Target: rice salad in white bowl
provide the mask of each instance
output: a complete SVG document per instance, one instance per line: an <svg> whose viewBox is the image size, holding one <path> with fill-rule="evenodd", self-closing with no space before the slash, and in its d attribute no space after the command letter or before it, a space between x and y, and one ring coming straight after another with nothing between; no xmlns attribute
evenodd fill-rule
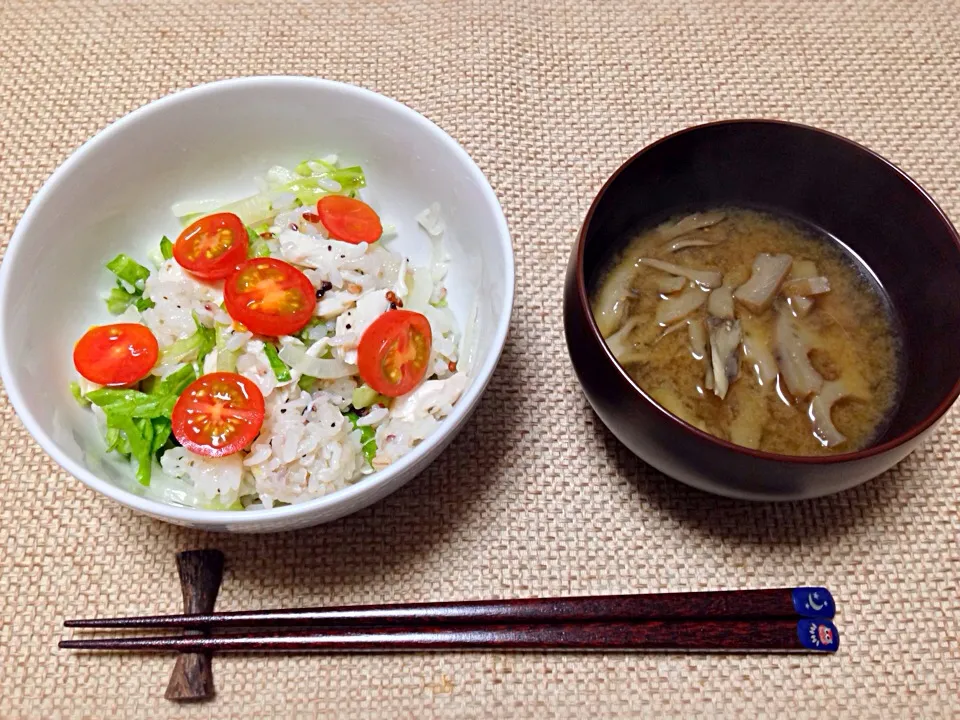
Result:
<svg viewBox="0 0 960 720"><path fill-rule="evenodd" d="M88 332L114 334L114 347L85 358L81 342L74 357L79 376L71 389L80 404L91 408L110 450L129 458L148 496L170 503L208 509L253 510L312 500L345 487L399 459L437 429L467 387L471 365L476 356L475 307L462 331L447 304L445 281L449 258L443 243L444 221L437 203L418 213L419 241L430 245L430 264L417 266L389 246L397 231L359 199L366 181L361 166L342 168L336 155L303 161L292 169L277 165L255 180L261 192L237 201L206 200L177 202L171 209L186 227L175 243L164 235L144 265L122 253L107 264L117 283L103 298L115 319ZM233 249L244 259L272 258L303 273L317 302L292 334L274 334L269 313L264 327L238 312L223 295L226 278L210 277L209 269ZM199 445L177 431L177 412L200 412L179 399L196 379L217 373L236 374L252 382L263 397L262 426L251 428L252 419L240 415L236 429L252 442L220 452L231 440L229 429L205 428ZM429 326L416 377L398 385L386 381L378 362L362 364L360 342L368 328L397 318L413 319ZM132 384L122 377L107 388L89 379L129 360L122 354L136 345L122 329L126 323L145 326L157 341L156 359L145 376ZM363 229L326 226L339 218L320 217L326 200L336 200L375 224L363 238ZM179 252L188 243L208 242L191 261ZM399 353L396 341L385 352ZM222 264L224 274L236 271Z"/></svg>
<svg viewBox="0 0 960 720"><path fill-rule="evenodd" d="M0 266L0 372L8 396L27 430L66 471L100 494L158 519L211 531L258 532L285 530L331 521L382 499L424 470L451 441L475 409L497 365L509 329L514 277L512 247L505 219L488 181L462 148L434 124L402 104L364 89L314 78L256 77L216 82L173 94L126 115L76 151L45 183L20 220Z"/></svg>

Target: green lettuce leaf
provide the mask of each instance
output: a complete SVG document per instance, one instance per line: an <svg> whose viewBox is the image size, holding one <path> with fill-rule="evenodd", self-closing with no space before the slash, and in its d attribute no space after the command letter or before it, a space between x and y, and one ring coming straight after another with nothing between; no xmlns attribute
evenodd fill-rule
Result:
<svg viewBox="0 0 960 720"><path fill-rule="evenodd" d="M270 248L266 240L262 238L258 232L249 226L245 226L248 234L248 258L253 258L266 257L270 256Z"/></svg>
<svg viewBox="0 0 960 720"><path fill-rule="evenodd" d="M114 451L121 452L118 448L120 443L121 435L120 431L116 428L108 427L105 432L106 448L106 452ZM120 453L123 454L129 454L129 450L127 453Z"/></svg>
<svg viewBox="0 0 960 720"><path fill-rule="evenodd" d="M108 310L111 314L118 315L122 314L131 305L133 305L141 312L156 305L152 300L143 297L140 291L131 292L127 290L123 282L117 280L117 287L112 288L105 301L107 305Z"/></svg>
<svg viewBox="0 0 960 720"><path fill-rule="evenodd" d="M129 449L129 453L137 464L136 479L143 485L149 485L152 469L152 457L153 425L148 421L139 423L129 416L119 416L107 421L114 427L121 432L126 439Z"/></svg>
<svg viewBox="0 0 960 720"><path fill-rule="evenodd" d="M354 408L360 409L369 407L375 404L387 405L390 399L380 394L368 385L365 384L353 390L352 397L352 404Z"/></svg>
<svg viewBox="0 0 960 720"><path fill-rule="evenodd" d="M75 381L70 383L70 392L78 404L82 407L89 407L91 403L87 398L85 398L78 382Z"/></svg>
<svg viewBox="0 0 960 720"><path fill-rule="evenodd" d="M131 456L137 465L136 478L144 485L149 485L153 457L174 442L171 436L171 414L178 397L197 376L194 366L188 363L162 380L141 383L145 390L101 388L87 393L86 398L103 409L107 422L106 438L107 450Z"/></svg>
<svg viewBox="0 0 960 720"><path fill-rule="evenodd" d="M226 350L227 332L230 326L221 325L217 324L215 331L215 346L217 350L217 370L223 372L235 372L237 359L239 355L239 350L234 350L230 351Z"/></svg>
<svg viewBox="0 0 960 720"><path fill-rule="evenodd" d="M171 394L178 397L198 376L195 371L191 366L187 365L166 376L156 387L156 394L167 395Z"/></svg>
<svg viewBox="0 0 960 720"><path fill-rule="evenodd" d="M309 345L312 341L308 335L309 330L325 322L324 320L318 317L314 316L309 321L301 330L293 336L297 338Z"/></svg>
<svg viewBox="0 0 960 720"><path fill-rule="evenodd" d="M350 410L344 414L350 421L354 429L360 430L361 434L360 440L363 453L368 463L372 465L373 460L377 453L377 447L375 439L375 428L368 426L358 426L359 415L354 411Z"/></svg>
<svg viewBox="0 0 960 720"><path fill-rule="evenodd" d="M116 275L117 277L131 287L142 292L145 280L149 277L150 271L145 267L141 265L125 254L121 253L112 260L106 264L106 268Z"/></svg>
<svg viewBox="0 0 960 720"><path fill-rule="evenodd" d="M291 377L289 370L285 363L280 358L276 348L271 342L264 342L264 350L270 365L278 381L283 382L289 381Z"/></svg>
<svg viewBox="0 0 960 720"><path fill-rule="evenodd" d="M194 360L201 365L205 356L216 346L216 329L208 328L202 324L194 312L193 318L196 328L195 333L189 337L180 339L166 348L163 353L163 362L184 362L190 360Z"/></svg>
<svg viewBox="0 0 960 720"><path fill-rule="evenodd" d="M312 392L315 385L318 380L318 378L307 375L302 375L298 382L298 387L307 392Z"/></svg>
<svg viewBox="0 0 960 720"><path fill-rule="evenodd" d="M103 388L87 393L87 399L104 410L108 426L117 426L110 422L112 418L128 418L149 419L165 417L169 418L178 396L170 394L149 395L135 390L119 390L107 388Z"/></svg>
<svg viewBox="0 0 960 720"><path fill-rule="evenodd" d="M122 314L131 305L135 305L140 312L155 306L152 300L143 297L144 283L150 274L149 270L126 255L121 253L107 264L106 268L117 276L117 286L111 290L106 299L107 308L110 313L116 315Z"/></svg>
<svg viewBox="0 0 960 720"><path fill-rule="evenodd" d="M155 418L151 420L153 428L153 435L152 452L156 454L165 449L171 436L172 431L170 418Z"/></svg>

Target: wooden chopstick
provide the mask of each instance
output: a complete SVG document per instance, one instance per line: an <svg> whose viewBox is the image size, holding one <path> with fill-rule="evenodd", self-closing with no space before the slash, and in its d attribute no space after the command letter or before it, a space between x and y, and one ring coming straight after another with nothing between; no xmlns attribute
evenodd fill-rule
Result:
<svg viewBox="0 0 960 720"><path fill-rule="evenodd" d="M804 617L831 618L836 607L829 591L822 587L793 588L624 595L355 606L252 611L183 615L82 619L66 620L64 625L71 628L118 629L183 629L208 630L249 627L272 628L295 627L411 627L449 625L631 621L662 620L725 620L798 619Z"/></svg>
<svg viewBox="0 0 960 720"><path fill-rule="evenodd" d="M254 633L167 637L97 638L61 641L59 646L66 649L153 652L309 652L494 650L633 650L767 652L835 652L840 644L837 630L829 620L802 619L798 620L758 620L541 623L491 626L389 627L353 629L304 630L262 634Z"/></svg>

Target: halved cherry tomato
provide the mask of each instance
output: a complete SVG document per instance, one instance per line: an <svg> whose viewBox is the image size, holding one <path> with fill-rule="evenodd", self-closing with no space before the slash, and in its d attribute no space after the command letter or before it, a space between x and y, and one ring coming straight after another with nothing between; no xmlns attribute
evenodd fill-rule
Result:
<svg viewBox="0 0 960 720"><path fill-rule="evenodd" d="M223 212L205 216L188 225L179 236L174 246L173 254L178 264L197 277L204 279L222 279L230 274L246 259L249 241L246 229L239 217L232 213Z"/></svg>
<svg viewBox="0 0 960 720"><path fill-rule="evenodd" d="M429 322L423 314L406 310L391 310L381 315L364 330L358 345L358 371L363 381L377 392L389 397L397 397L411 391L425 376L431 352L432 336Z"/></svg>
<svg viewBox="0 0 960 720"><path fill-rule="evenodd" d="M227 311L234 320L242 324L253 333L271 336L289 335L297 332L307 325L313 315L316 305L316 291L310 281L300 270L285 262L266 257L251 259L241 264L227 280L224 286L224 300Z"/></svg>
<svg viewBox="0 0 960 720"><path fill-rule="evenodd" d="M328 195L319 199L317 206L317 215L330 236L334 239L354 244L375 242L382 236L382 226L379 216L368 204L356 199L339 195Z"/></svg>
<svg viewBox="0 0 960 720"><path fill-rule="evenodd" d="M248 446L258 435L263 423L265 409L263 394L252 381L236 373L220 372L201 376L187 387L177 401L172 412L171 425L173 434L183 447L194 453L210 457L222 457L236 452Z"/></svg>
<svg viewBox="0 0 960 720"><path fill-rule="evenodd" d="M146 326L135 323L119 323L90 328L75 345L73 355L74 364L78 372L89 381L102 385L115 387L133 384L146 376L156 363L159 353L158 343L154 335Z"/></svg>

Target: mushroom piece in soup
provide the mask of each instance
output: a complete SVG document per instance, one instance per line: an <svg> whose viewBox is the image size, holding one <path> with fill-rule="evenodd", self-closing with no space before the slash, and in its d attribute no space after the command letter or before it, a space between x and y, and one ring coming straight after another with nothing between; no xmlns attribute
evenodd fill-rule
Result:
<svg viewBox="0 0 960 720"><path fill-rule="evenodd" d="M900 329L887 296L865 267L835 240L783 217L741 208L716 208L675 218L636 235L598 275L592 289L593 313L612 353L647 394L681 419L724 440L759 450L788 455L813 455L852 451L868 446L883 434L898 404L902 359Z"/></svg>

